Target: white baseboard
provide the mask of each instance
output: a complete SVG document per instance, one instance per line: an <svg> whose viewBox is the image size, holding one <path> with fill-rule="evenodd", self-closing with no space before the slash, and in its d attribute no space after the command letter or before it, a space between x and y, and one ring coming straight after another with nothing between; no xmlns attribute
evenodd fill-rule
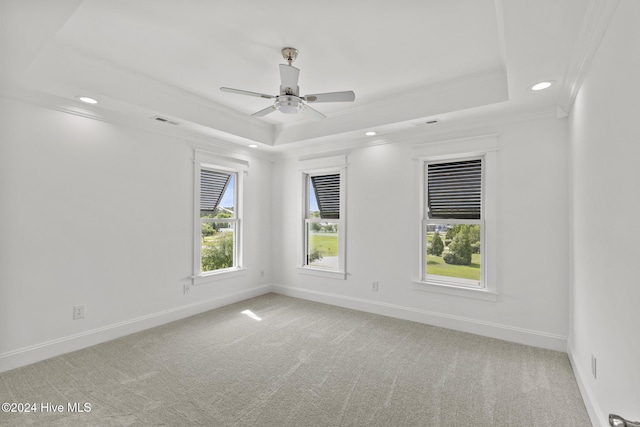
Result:
<svg viewBox="0 0 640 427"><path fill-rule="evenodd" d="M567 351L567 338L562 336L471 319L370 300L279 285L264 285L210 299L180 306L160 312L136 318L77 334L0 354L0 372L6 371L94 345L210 310L271 292L352 309L433 325L475 334L563 352Z"/></svg>
<svg viewBox="0 0 640 427"><path fill-rule="evenodd" d="M575 350L569 341L567 348L568 355L576 380L593 427L606 427L609 425L608 420L608 416L605 416L594 398L593 393L586 380L585 379L585 375L589 375L578 361L576 357Z"/></svg>
<svg viewBox="0 0 640 427"><path fill-rule="evenodd" d="M288 296L304 299L386 316L403 319L494 338L563 352L567 352L567 337L548 333L477 320L407 307L377 301L315 291L302 288L279 285L273 285L273 292Z"/></svg>
<svg viewBox="0 0 640 427"><path fill-rule="evenodd" d="M268 293L272 291L271 285L262 285L230 294L223 295L215 298L184 305L110 325L31 346L0 354L0 373L23 366L121 337L147 329L188 317L214 309Z"/></svg>

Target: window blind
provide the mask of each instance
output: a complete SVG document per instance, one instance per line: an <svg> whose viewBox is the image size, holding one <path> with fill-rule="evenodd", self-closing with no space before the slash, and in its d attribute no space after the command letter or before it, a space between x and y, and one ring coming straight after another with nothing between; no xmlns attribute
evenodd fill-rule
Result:
<svg viewBox="0 0 640 427"><path fill-rule="evenodd" d="M436 219L481 219L482 191L482 158L472 160L427 164L427 189L428 217Z"/></svg>
<svg viewBox="0 0 640 427"><path fill-rule="evenodd" d="M321 218L330 219L339 219L340 209L340 174L330 174L332 175L312 176L311 178L312 184L320 212Z"/></svg>
<svg viewBox="0 0 640 427"><path fill-rule="evenodd" d="M200 180L200 208L201 212L212 212L216 211L229 182L231 174L215 171L205 169L201 169Z"/></svg>

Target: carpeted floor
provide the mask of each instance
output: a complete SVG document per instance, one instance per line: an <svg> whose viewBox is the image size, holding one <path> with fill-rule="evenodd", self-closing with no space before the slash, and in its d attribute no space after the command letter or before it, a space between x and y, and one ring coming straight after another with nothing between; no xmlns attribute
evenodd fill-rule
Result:
<svg viewBox="0 0 640 427"><path fill-rule="evenodd" d="M0 413L0 425L93 426L181 426L192 425L219 426L425 426L591 426L566 354L282 296L269 294L106 343L0 374L0 402L37 403L37 413ZM68 403L89 404L90 412L70 413ZM64 407L62 412L51 412L59 403ZM42 410L41 404L51 403L48 413Z"/></svg>

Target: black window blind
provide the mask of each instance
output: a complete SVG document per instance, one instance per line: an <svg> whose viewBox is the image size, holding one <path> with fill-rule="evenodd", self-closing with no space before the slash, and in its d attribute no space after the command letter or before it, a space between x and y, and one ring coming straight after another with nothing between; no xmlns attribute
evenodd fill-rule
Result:
<svg viewBox="0 0 640 427"><path fill-rule="evenodd" d="M216 211L231 178L231 174L222 172L201 169L200 180L200 211L209 213Z"/></svg>
<svg viewBox="0 0 640 427"><path fill-rule="evenodd" d="M330 219L339 219L340 209L340 174L333 174L329 175L313 176L311 178L312 184L320 212L321 218Z"/></svg>
<svg viewBox="0 0 640 427"><path fill-rule="evenodd" d="M482 159L430 164L427 165L427 191L428 217L436 219L481 219L482 189Z"/></svg>

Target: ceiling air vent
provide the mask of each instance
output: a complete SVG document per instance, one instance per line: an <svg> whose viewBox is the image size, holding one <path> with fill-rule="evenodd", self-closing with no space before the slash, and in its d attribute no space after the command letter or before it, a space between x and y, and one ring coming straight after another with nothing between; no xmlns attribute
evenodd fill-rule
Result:
<svg viewBox="0 0 640 427"><path fill-rule="evenodd" d="M180 123L168 119L160 116L155 116L151 118L156 121L157 121L174 125L179 125Z"/></svg>
<svg viewBox="0 0 640 427"><path fill-rule="evenodd" d="M418 122L412 123L413 126L417 126L432 125L438 123L438 120L436 119L432 119L434 120L430 120L423 122Z"/></svg>

